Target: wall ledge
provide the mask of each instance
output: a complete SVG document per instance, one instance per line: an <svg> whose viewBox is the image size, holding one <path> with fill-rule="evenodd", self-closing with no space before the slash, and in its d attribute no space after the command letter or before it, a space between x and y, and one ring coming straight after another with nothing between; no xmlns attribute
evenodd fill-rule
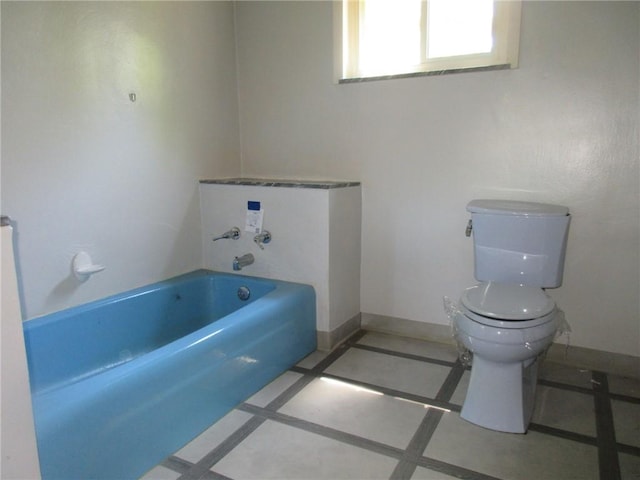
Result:
<svg viewBox="0 0 640 480"><path fill-rule="evenodd" d="M237 177L235 178L209 179L200 180L200 184L214 184L231 185L250 186L273 187L299 188L322 189L332 189L359 186L361 182L347 181L331 181L309 180L266 179L256 178L249 178Z"/></svg>

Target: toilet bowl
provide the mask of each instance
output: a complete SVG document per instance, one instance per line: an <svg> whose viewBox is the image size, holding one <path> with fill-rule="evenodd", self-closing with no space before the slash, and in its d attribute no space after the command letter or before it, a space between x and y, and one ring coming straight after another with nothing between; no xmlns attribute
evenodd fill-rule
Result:
<svg viewBox="0 0 640 480"><path fill-rule="evenodd" d="M514 284L503 284L492 282L484 282L464 290L458 309L452 319L456 338L473 354L470 382L460 417L475 424L494 430L516 433L526 433L533 409L539 357L551 344L564 317L551 298L540 288Z"/></svg>
<svg viewBox="0 0 640 480"><path fill-rule="evenodd" d="M445 309L452 322L455 337L464 348L460 358L466 362L472 353L471 379L461 413L461 417L480 426L504 432L525 433L533 410L538 364L560 329L569 330L564 315L544 289L559 288L562 284L569 226L571 218L568 207L543 203L497 199L477 199L467 203L467 210L471 215L464 233L468 237L473 236L474 276L480 283L465 290L455 308L449 301L445 301Z"/></svg>

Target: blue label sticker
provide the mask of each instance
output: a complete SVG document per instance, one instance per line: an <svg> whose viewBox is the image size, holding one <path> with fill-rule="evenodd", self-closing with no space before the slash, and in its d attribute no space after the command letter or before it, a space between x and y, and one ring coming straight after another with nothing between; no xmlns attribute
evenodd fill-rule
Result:
<svg viewBox="0 0 640 480"><path fill-rule="evenodd" d="M248 201L248 210L256 211L260 211L261 208L260 203L259 201Z"/></svg>

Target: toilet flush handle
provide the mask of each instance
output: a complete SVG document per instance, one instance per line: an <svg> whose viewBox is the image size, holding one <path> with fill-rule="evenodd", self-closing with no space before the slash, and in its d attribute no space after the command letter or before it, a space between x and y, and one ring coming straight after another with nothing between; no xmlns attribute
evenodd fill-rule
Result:
<svg viewBox="0 0 640 480"><path fill-rule="evenodd" d="M468 223L466 227L465 234L468 237L470 237L472 232L472 219L469 219Z"/></svg>

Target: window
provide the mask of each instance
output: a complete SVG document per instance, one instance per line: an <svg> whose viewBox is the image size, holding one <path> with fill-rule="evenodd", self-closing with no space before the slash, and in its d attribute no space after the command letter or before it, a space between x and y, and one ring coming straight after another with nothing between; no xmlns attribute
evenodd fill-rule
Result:
<svg viewBox="0 0 640 480"><path fill-rule="evenodd" d="M417 73L484 68L516 68L518 59L520 15L521 1L510 0L343 0L337 11L340 20L337 24L342 42L339 80L412 75Z"/></svg>

